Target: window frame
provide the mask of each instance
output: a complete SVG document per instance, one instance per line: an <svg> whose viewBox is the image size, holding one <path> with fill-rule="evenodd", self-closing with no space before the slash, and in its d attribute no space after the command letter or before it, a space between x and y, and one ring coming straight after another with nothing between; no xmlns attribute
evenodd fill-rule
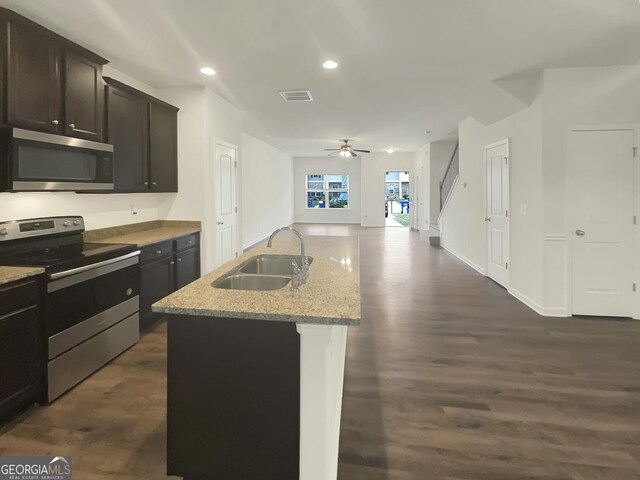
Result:
<svg viewBox="0 0 640 480"><path fill-rule="evenodd" d="M317 174L305 174L304 178L305 184L305 210L342 211L350 210L351 206L350 191L350 174ZM330 199L329 197L331 193L347 193L347 206L340 208L331 208L329 203ZM323 194L326 207L324 208L309 207L308 204L310 192ZM347 188L330 188L329 186L332 182L325 177L335 176L346 177ZM308 188L309 182L321 182L317 179L312 177L322 177L323 188Z"/></svg>

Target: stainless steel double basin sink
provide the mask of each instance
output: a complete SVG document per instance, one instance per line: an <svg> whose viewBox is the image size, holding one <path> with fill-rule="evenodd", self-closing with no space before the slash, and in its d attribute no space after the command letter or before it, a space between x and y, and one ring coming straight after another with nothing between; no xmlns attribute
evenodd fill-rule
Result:
<svg viewBox="0 0 640 480"><path fill-rule="evenodd" d="M258 255L247 260L230 272L213 282L212 286L216 288L234 290L246 290L263 291L278 290L290 284L294 269L292 263L293 259L300 267L302 263L302 257L299 255ZM313 261L313 257L306 256L309 266Z"/></svg>

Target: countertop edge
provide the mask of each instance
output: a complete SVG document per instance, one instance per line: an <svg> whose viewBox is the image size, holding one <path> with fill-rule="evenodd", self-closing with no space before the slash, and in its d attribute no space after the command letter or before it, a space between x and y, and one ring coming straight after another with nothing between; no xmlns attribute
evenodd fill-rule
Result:
<svg viewBox="0 0 640 480"><path fill-rule="evenodd" d="M316 317L270 313L241 312L201 309L190 309L166 307L153 305L152 312L175 315L230 318L255 320L284 322L300 324L338 326L359 326L361 318L350 318Z"/></svg>
<svg viewBox="0 0 640 480"><path fill-rule="evenodd" d="M18 272L12 274L0 279L0 285L4 285L10 283L43 274L46 270L44 268L34 267L9 267L12 268L24 268L26 271ZM7 266L0 266L0 268L5 267L10 268Z"/></svg>
<svg viewBox="0 0 640 480"><path fill-rule="evenodd" d="M134 245L140 248L175 239L196 233L201 233L201 228L193 227L161 227L157 229L152 229L111 237L106 237L98 240L94 240L93 243L110 243ZM172 232L154 237L154 238L147 241L126 241L126 238L120 238L122 237L147 234L153 235L154 230L163 230L168 228L179 230L179 232Z"/></svg>

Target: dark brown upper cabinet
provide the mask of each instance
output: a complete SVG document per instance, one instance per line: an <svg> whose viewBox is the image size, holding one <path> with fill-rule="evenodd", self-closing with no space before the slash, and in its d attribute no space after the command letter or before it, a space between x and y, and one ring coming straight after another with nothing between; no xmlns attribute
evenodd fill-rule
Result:
<svg viewBox="0 0 640 480"><path fill-rule="evenodd" d="M149 102L140 96L114 85L106 85L107 122L107 142L114 146L114 180L115 190L122 192L137 192L149 190L148 184L149 172Z"/></svg>
<svg viewBox="0 0 640 480"><path fill-rule="evenodd" d="M0 55L2 102L0 114L3 125L64 135L103 142L103 125L104 119L102 85L102 67L107 60L23 17L9 10L0 8Z"/></svg>
<svg viewBox="0 0 640 480"><path fill-rule="evenodd" d="M106 84L107 142L114 146L114 159L115 185L114 192L177 192L178 167L177 158L177 108L109 77L103 77Z"/></svg>
<svg viewBox="0 0 640 480"><path fill-rule="evenodd" d="M64 79L65 119L64 131L65 135L97 141L103 141L103 100L102 75L102 65L85 57L84 55L66 50L65 55L65 72Z"/></svg>
<svg viewBox="0 0 640 480"><path fill-rule="evenodd" d="M177 109L164 103L150 102L150 190L158 192L178 192L177 150Z"/></svg>
<svg viewBox="0 0 640 480"><path fill-rule="evenodd" d="M7 123L22 128L60 134L62 124L60 57L59 45L48 41L48 37L37 33L30 28L16 22L7 24L9 52L8 59L6 94L7 104Z"/></svg>

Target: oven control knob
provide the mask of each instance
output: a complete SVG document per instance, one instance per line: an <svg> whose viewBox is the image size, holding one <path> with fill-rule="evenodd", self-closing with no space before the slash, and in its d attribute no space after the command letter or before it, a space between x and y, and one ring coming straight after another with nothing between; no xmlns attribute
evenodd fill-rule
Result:
<svg viewBox="0 0 640 480"><path fill-rule="evenodd" d="M70 221L66 221L62 223L63 227L68 227L72 224L71 223Z"/></svg>
<svg viewBox="0 0 640 480"><path fill-rule="evenodd" d="M74 226L79 226L80 224L79 220L74 220L73 223Z"/></svg>
<svg viewBox="0 0 640 480"><path fill-rule="evenodd" d="M0 231L0 235L8 235L9 232L7 228L1 228Z"/></svg>

